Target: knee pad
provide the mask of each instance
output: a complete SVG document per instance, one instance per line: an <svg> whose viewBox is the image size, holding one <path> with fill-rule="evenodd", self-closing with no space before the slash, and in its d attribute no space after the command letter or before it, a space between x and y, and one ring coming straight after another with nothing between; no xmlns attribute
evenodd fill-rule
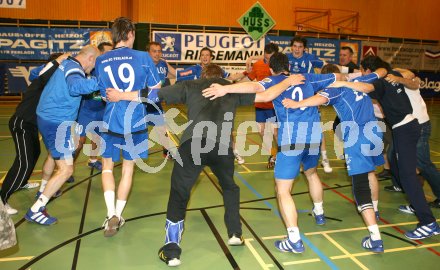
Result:
<svg viewBox="0 0 440 270"><path fill-rule="evenodd" d="M371 198L371 190L369 185L368 174L369 173L365 173L363 174L353 175L352 177L353 191L354 196L358 209L359 213L367 209L369 209L373 208L373 206Z"/></svg>

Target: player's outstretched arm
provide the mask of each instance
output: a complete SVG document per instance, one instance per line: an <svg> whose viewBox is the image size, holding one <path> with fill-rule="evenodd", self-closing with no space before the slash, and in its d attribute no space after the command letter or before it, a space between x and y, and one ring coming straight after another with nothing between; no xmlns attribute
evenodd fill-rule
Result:
<svg viewBox="0 0 440 270"><path fill-rule="evenodd" d="M221 97L229 93L255 93L259 92L264 91L264 89L262 85L257 82L243 82L245 83L241 83L230 85L222 85L214 83L210 87L203 90L202 95L206 98L210 98L208 99L213 100L219 97Z"/></svg>
<svg viewBox="0 0 440 270"><path fill-rule="evenodd" d="M318 94L308 98L300 101L296 101L287 98L282 101L283 106L286 108L296 109L301 108L310 107L314 107L322 105L328 102L327 98L324 97Z"/></svg>
<svg viewBox="0 0 440 270"><path fill-rule="evenodd" d="M398 83L404 85L407 89L414 90L418 90L420 86L420 80L415 80L402 77L396 76L392 74L388 74L385 78L385 80L391 83Z"/></svg>
<svg viewBox="0 0 440 270"><path fill-rule="evenodd" d="M328 86L330 88L334 88L347 87L360 92L367 93L374 91L374 87L372 84L360 82L351 82L341 81L337 81Z"/></svg>
<svg viewBox="0 0 440 270"><path fill-rule="evenodd" d="M273 86L272 86L265 91L263 92L257 93L255 100L255 102L269 102L273 100L277 97L284 91L291 86L304 84L304 80L305 80L304 76L300 74L293 74L295 75L291 75L284 80L277 84Z"/></svg>

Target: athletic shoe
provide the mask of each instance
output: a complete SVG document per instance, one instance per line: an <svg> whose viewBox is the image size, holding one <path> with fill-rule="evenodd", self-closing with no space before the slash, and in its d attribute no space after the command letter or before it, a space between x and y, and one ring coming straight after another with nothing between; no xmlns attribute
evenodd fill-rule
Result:
<svg viewBox="0 0 440 270"><path fill-rule="evenodd" d="M392 185L390 186L385 186L384 189L386 191L395 192L399 192L403 193L403 190L400 188L396 186Z"/></svg>
<svg viewBox="0 0 440 270"><path fill-rule="evenodd" d="M244 158L240 156L237 152L234 152L235 159L239 165L244 164L245 162Z"/></svg>
<svg viewBox="0 0 440 270"><path fill-rule="evenodd" d="M304 252L305 248L301 239L294 243L292 242L287 238L286 239L277 241L275 241L275 247L282 252L289 252L296 253L300 253Z"/></svg>
<svg viewBox="0 0 440 270"><path fill-rule="evenodd" d="M45 206L41 206L37 212L33 212L30 208L27 212L25 216L25 219L31 222L33 222L42 225L51 225L56 223L57 221L57 219L56 218L49 215L46 210Z"/></svg>
<svg viewBox="0 0 440 270"><path fill-rule="evenodd" d="M383 241L381 240L372 240L370 236L364 237L361 243L362 247L372 252L378 253L382 253L384 252Z"/></svg>
<svg viewBox="0 0 440 270"><path fill-rule="evenodd" d="M111 218L107 217L106 218L102 226L103 229L104 227L104 236L107 237L111 237L115 235L119 230L119 228L125 224L125 220L121 217L121 219L120 219L115 215L114 214Z"/></svg>
<svg viewBox="0 0 440 270"><path fill-rule="evenodd" d="M381 220L380 219L380 215L379 211L375 211L376 222L377 221Z"/></svg>
<svg viewBox="0 0 440 270"><path fill-rule="evenodd" d="M312 208L312 215L315 219L316 224L319 225L323 225L327 222L326 221L324 214L318 215L317 216Z"/></svg>
<svg viewBox="0 0 440 270"><path fill-rule="evenodd" d="M398 210L404 213L414 215L415 213L415 211L413 207L409 205L400 205L398 208Z"/></svg>
<svg viewBox="0 0 440 270"><path fill-rule="evenodd" d="M239 246L244 244L244 240L242 236L241 235L237 233L233 233L229 238L228 241L228 245L233 246Z"/></svg>
<svg viewBox="0 0 440 270"><path fill-rule="evenodd" d="M73 176L70 176L67 180L66 182L69 183L73 183L75 181Z"/></svg>
<svg viewBox="0 0 440 270"><path fill-rule="evenodd" d="M267 168L267 169L271 169L274 168L276 160L275 159L273 155L270 155L268 159Z"/></svg>
<svg viewBox="0 0 440 270"><path fill-rule="evenodd" d="M406 237L413 240L418 240L427 238L436 235L440 234L440 226L436 223L438 222L434 222L427 225L419 226L417 226L414 230L410 231L407 231L405 234Z"/></svg>
<svg viewBox="0 0 440 270"><path fill-rule="evenodd" d="M433 201L428 203L430 207L436 208L440 208L440 199L437 198L437 199Z"/></svg>
<svg viewBox="0 0 440 270"><path fill-rule="evenodd" d="M52 198L56 198L61 196L62 194L62 190L58 190L52 197ZM42 193L43 192L38 191L35 196L35 199L38 199Z"/></svg>
<svg viewBox="0 0 440 270"><path fill-rule="evenodd" d="M391 173L389 169L383 169L382 172L381 172L377 174L378 178L385 179L390 179L392 177Z"/></svg>
<svg viewBox="0 0 440 270"><path fill-rule="evenodd" d="M28 182L28 183L21 187L21 189L32 189L36 188L40 186L40 183L36 182Z"/></svg>
<svg viewBox="0 0 440 270"><path fill-rule="evenodd" d="M88 165L88 167L96 169L100 171L102 171L102 165L101 161L98 160L94 162L90 162L89 160ZM75 180L71 181L73 182ZM71 178L73 179L73 177ZM71 183L70 181L69 183Z"/></svg>
<svg viewBox="0 0 440 270"><path fill-rule="evenodd" d="M7 214L12 215L14 215L18 213L18 210L17 210L13 208L7 203L5 204L4 204Z"/></svg>
<svg viewBox="0 0 440 270"><path fill-rule="evenodd" d="M180 258L181 250L179 246L175 243L170 243L160 248L158 254L159 258L168 265L168 266L173 267L177 266L181 264ZM168 251L167 253L173 254L168 257L165 254L164 248L166 247Z"/></svg>
<svg viewBox="0 0 440 270"><path fill-rule="evenodd" d="M321 164L323 168L325 173L331 173L332 171L332 169L329 163L328 159L323 159L321 163Z"/></svg>

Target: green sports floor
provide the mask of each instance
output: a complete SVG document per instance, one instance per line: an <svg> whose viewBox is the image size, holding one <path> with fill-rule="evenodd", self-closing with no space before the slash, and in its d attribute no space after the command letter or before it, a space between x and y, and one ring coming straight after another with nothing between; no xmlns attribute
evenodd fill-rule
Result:
<svg viewBox="0 0 440 270"><path fill-rule="evenodd" d="M380 199L379 206L381 217L379 224L385 248L385 254L374 254L361 249L360 240L368 234L360 216L356 212L351 191L351 181L346 172L343 161L337 159L333 150L333 132L325 132L327 149L334 172L326 175L320 167L318 172L325 189L324 196L324 205L327 222L324 226L316 226L310 212L312 206L305 177L301 173L292 190L299 214L299 225L306 250L303 254L281 253L274 248L274 241L285 236L285 228L278 212L274 189L273 170L266 169L267 156L258 153L247 158L244 165L236 165L235 180L241 189L241 216L245 246L228 247L223 215L222 195L216 177L206 168L200 176L193 190L185 222L180 269L351 269L415 269L419 267L426 269L440 269L440 236L420 241L408 241L403 235L404 231L415 227L417 217L397 211L397 206L407 203L403 194L384 191L382 187L390 185L390 180L380 181ZM153 174L136 169L132 191L123 215L127 222L114 237L104 238L101 226L106 215L106 211L101 185L100 171L92 171L86 165L87 158L83 154L77 161L74 176L76 182L62 186L63 194L48 204L48 212L59 219L57 224L47 227L29 223L23 219L25 212L33 203L36 190L22 190L15 193L8 202L20 212L12 217L15 224L19 243L15 248L0 252L0 269L107 269L169 269L157 256L158 249L163 245L166 206L170 187L170 178L173 162L169 160L162 170ZM0 180L4 177L14 158L14 146L8 130L8 121L15 107L11 105L2 105L0 111ZM431 139L431 156L434 163L440 168L440 101L427 100L433 128ZM147 164L154 167L163 161L160 147L156 145L151 149ZM237 123L255 118L251 106L238 110ZM41 166L46 154L44 149L30 181L41 180ZM246 145L259 145L261 141L258 134L252 133L246 136ZM322 108L323 122L331 121L335 114L332 108ZM434 199L429 185L424 185L426 196L429 201ZM177 123L185 123L185 111L176 116ZM116 180L121 175L121 167L117 166L114 171ZM440 219L440 209L433 209L435 216ZM177 143L180 133L173 137Z"/></svg>

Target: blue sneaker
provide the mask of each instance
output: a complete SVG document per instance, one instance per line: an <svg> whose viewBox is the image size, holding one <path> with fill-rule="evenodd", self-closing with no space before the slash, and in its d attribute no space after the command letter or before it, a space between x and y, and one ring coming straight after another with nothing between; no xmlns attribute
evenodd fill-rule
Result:
<svg viewBox="0 0 440 270"><path fill-rule="evenodd" d="M440 234L440 226L436 223L438 222L434 222L429 224L428 225L418 226L413 230L411 231L407 231L405 234L406 237L413 240L418 240L427 238Z"/></svg>
<svg viewBox="0 0 440 270"><path fill-rule="evenodd" d="M102 165L101 161L98 160L94 162L88 162L88 167L96 169L100 171L102 171Z"/></svg>
<svg viewBox="0 0 440 270"><path fill-rule="evenodd" d="M282 252L302 253L305 251L305 248L301 239L294 243L292 242L287 238L286 239L277 241L275 241L275 247Z"/></svg>
<svg viewBox="0 0 440 270"><path fill-rule="evenodd" d="M379 211L375 211L375 213L376 221L380 221L380 215Z"/></svg>
<svg viewBox="0 0 440 270"><path fill-rule="evenodd" d="M42 225L51 225L56 223L57 221L58 220L54 217L50 216L47 212L45 207L43 206L39 208L38 212L33 212L30 208L25 215L25 219L31 222L33 222Z"/></svg>
<svg viewBox="0 0 440 270"><path fill-rule="evenodd" d="M404 213L408 214L415 215L415 211L413 207L410 205L400 205L398 208L398 210Z"/></svg>
<svg viewBox="0 0 440 270"><path fill-rule="evenodd" d="M312 215L315 219L316 224L319 225L323 225L327 222L326 221L324 214L318 215L315 214L314 209L312 209Z"/></svg>
<svg viewBox="0 0 440 270"><path fill-rule="evenodd" d="M59 190L52 196L52 198L56 198L61 196L62 194L62 192L63 191ZM35 196L35 199L38 199L42 193L39 191L38 191Z"/></svg>
<svg viewBox="0 0 440 270"><path fill-rule="evenodd" d="M70 176L67 180L66 182L69 183L73 183L75 180L73 176Z"/></svg>
<svg viewBox="0 0 440 270"><path fill-rule="evenodd" d="M377 241L372 240L370 236L364 237L361 243L363 248L364 248L372 252L378 253L382 253L384 252L383 241L381 240L375 240Z"/></svg>

